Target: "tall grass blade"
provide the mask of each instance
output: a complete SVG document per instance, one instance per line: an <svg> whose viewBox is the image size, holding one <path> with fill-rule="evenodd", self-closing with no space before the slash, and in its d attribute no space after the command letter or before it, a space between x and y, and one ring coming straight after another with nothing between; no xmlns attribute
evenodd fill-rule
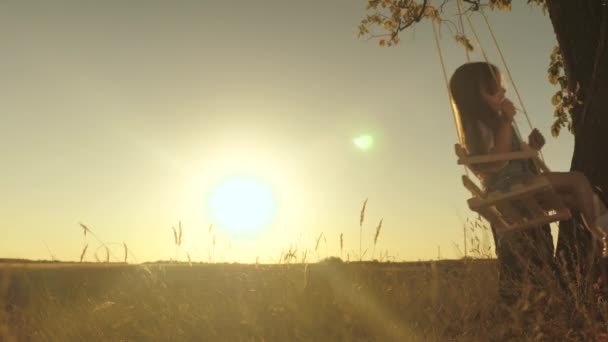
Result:
<svg viewBox="0 0 608 342"><path fill-rule="evenodd" d="M363 204L362 208L360 212L360 223L359 221L360 227L360 250L359 248L360 262L362 259L362 252L361 254L362 248L362 225L364 221L365 215L366 206L368 201L368 199L366 198Z"/></svg>
<svg viewBox="0 0 608 342"><path fill-rule="evenodd" d="M85 255L86 252L88 248L88 244L86 244L83 249L80 256L80 262L82 263L84 259Z"/></svg>

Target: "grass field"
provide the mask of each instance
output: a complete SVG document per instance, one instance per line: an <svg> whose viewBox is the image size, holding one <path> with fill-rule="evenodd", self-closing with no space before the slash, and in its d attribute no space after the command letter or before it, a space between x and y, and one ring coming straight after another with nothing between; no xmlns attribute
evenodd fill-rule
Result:
<svg viewBox="0 0 608 342"><path fill-rule="evenodd" d="M498 273L495 259L404 263L345 263L334 259L314 264L249 265L237 264L159 264L131 265L98 263L67 264L59 263L5 263L0 268L0 340L8 341L412 341L587 340L602 329L583 307L568 309L563 295L553 294L550 285L539 291L525 290L518 303L508 307L498 302Z"/></svg>

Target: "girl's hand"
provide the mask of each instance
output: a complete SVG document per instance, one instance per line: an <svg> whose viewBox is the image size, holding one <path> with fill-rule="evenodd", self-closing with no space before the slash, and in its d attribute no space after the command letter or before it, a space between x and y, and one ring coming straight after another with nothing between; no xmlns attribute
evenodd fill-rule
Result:
<svg viewBox="0 0 608 342"><path fill-rule="evenodd" d="M514 104L508 99L506 98L505 97L500 106L500 110L501 116L502 119L508 122L512 122L514 117L516 114L516 110Z"/></svg>
<svg viewBox="0 0 608 342"><path fill-rule="evenodd" d="M538 151L544 146L545 142L545 140L541 133L535 128L530 134L528 138L528 143L530 147Z"/></svg>

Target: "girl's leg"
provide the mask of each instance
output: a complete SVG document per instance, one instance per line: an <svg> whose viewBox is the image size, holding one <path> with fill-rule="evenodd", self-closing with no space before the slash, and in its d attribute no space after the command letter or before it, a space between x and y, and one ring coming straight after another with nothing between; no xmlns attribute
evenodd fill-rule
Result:
<svg viewBox="0 0 608 342"><path fill-rule="evenodd" d="M563 196L567 205L581 212L584 220L589 229L594 230L599 233L596 221L597 217L594 205L594 193L591 185L585 175L580 172L575 171L571 172L553 172L542 174L552 185L557 192L564 195Z"/></svg>
<svg viewBox="0 0 608 342"><path fill-rule="evenodd" d="M575 195L569 193L563 192L558 192L558 194L564 203L566 207L571 208L576 208L578 211L578 201Z"/></svg>

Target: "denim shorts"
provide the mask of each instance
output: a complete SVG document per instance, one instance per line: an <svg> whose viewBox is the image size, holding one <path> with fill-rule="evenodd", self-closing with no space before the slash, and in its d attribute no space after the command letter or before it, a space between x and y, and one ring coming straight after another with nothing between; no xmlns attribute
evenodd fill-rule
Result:
<svg viewBox="0 0 608 342"><path fill-rule="evenodd" d="M528 178L534 174L526 162L517 160L518 161L511 161L503 168L495 174L491 176L486 180L484 185L486 192L493 192L497 191L502 192L508 192L513 185L522 183L524 179Z"/></svg>
<svg viewBox="0 0 608 342"><path fill-rule="evenodd" d="M528 166L528 164L522 161L512 161L497 173L491 176L485 183L485 192L506 192L510 191L511 187L516 184L521 184L527 178L535 174ZM532 217L533 215L523 204L518 201L515 201L511 203L518 212L524 217Z"/></svg>

